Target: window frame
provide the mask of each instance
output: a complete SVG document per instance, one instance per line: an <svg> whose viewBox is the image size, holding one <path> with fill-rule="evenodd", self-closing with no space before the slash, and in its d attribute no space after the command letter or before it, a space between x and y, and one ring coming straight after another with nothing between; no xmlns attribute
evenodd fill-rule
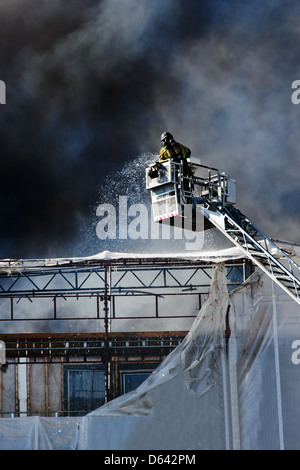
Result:
<svg viewBox="0 0 300 470"><path fill-rule="evenodd" d="M80 410L73 409L71 404L72 396L70 393L70 372L74 371L75 372L93 372L91 371L101 372L103 375L103 402L99 403L98 407L102 406L105 402L105 364L87 364L77 363L75 364L67 364L63 366L63 392L64 394L63 399L64 411L67 416L82 416L92 411L97 408L90 409L87 405L86 409ZM87 397L87 404L89 399Z"/></svg>

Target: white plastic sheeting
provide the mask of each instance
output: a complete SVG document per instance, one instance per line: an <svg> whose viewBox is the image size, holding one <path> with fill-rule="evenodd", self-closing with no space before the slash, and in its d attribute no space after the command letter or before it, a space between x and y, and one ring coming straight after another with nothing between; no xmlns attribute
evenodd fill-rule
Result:
<svg viewBox="0 0 300 470"><path fill-rule="evenodd" d="M46 418L35 416L34 417L12 418L4 418L0 419L0 450L75 450L77 445L80 419L81 418L69 417Z"/></svg>
<svg viewBox="0 0 300 470"><path fill-rule="evenodd" d="M232 394L233 407L238 413L238 424L233 431L236 437L235 447L245 449L300 449L300 353L300 306L271 282L269 278L257 272L248 281L245 286L238 289L231 297L232 311L235 321L232 341L230 342L229 359L232 364L236 361L237 394Z"/></svg>

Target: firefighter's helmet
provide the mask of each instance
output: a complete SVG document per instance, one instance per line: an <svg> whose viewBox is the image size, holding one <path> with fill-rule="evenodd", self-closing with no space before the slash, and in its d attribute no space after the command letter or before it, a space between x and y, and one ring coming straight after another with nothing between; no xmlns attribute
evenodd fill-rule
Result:
<svg viewBox="0 0 300 470"><path fill-rule="evenodd" d="M166 144L170 142L172 139L173 141L173 135L172 137L171 133L167 132L163 132L163 134L161 136L161 140L162 144Z"/></svg>

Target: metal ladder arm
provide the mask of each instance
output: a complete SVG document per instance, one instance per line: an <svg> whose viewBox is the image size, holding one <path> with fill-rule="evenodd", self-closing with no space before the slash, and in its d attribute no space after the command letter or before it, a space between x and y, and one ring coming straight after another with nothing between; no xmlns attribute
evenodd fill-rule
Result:
<svg viewBox="0 0 300 470"><path fill-rule="evenodd" d="M238 247L261 269L275 282L296 301L300 304L300 280L294 273L300 277L300 266L293 260L271 240L249 221L249 219L243 216L244 220L256 235L252 235L246 231L230 212L230 209L222 205L211 204L207 201L206 207L200 206L203 213L218 229ZM270 251L269 246L275 249L280 256L287 261L289 268L283 265ZM253 237L258 235L261 237L260 242Z"/></svg>

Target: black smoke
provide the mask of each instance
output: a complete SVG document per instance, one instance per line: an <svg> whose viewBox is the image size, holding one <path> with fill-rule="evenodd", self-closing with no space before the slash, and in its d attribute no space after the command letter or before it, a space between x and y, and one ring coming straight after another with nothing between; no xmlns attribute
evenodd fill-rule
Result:
<svg viewBox="0 0 300 470"><path fill-rule="evenodd" d="M298 126L300 109L291 102L291 83L300 77L299 56L300 34L299 30L300 8L297 2L278 0L267 2L176 0L90 0L50 1L21 0L17 2L0 2L0 79L6 82L6 105L0 106L1 170L1 212L0 257L16 257L79 256L106 249L94 232L96 207L101 201L101 187L107 188L107 176L119 169L118 177L122 179L122 166L144 154L159 151L161 131L169 130L206 163L226 171L238 181L238 207L270 236L299 242L300 205Z"/></svg>

